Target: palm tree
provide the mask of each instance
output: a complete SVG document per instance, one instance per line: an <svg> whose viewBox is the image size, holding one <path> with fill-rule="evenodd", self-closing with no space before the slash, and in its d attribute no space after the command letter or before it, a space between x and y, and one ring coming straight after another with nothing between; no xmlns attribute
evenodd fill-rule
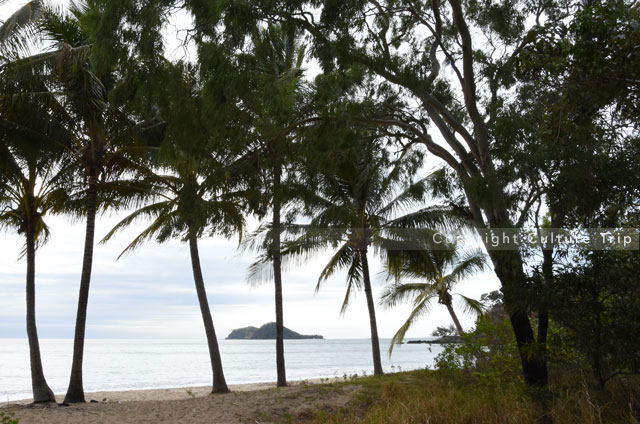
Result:
<svg viewBox="0 0 640 424"><path fill-rule="evenodd" d="M48 117L37 104L29 104L21 103L19 109L10 111L4 110L0 114L0 227L10 228L25 236L25 245L21 253L27 260L26 288L27 320L26 325L29 344L32 385L34 403L55 402L55 396L45 380L42 364L36 322L35 305L35 259L36 249L48 240L49 230L43 218L49 212L59 210L66 197L65 187L69 179L69 170L61 166L62 150L47 137L51 135L46 133Z"/></svg>
<svg viewBox="0 0 640 424"><path fill-rule="evenodd" d="M169 169L170 173L156 175L153 182L153 195L160 200L136 210L121 221L101 241L106 242L118 231L122 230L138 219L145 218L152 222L128 245L123 254L134 249L147 240L154 239L162 243L174 237L189 243L193 275L207 339L213 375L212 393L225 393L229 391L225 379L214 326L207 298L198 249L198 239L205 233L220 233L228 235L234 232L241 232L244 225L242 212L237 202L237 193L227 191L224 173L221 167L216 170L207 169L207 177L202 177L203 173L173 165Z"/></svg>
<svg viewBox="0 0 640 424"><path fill-rule="evenodd" d="M48 228L44 222L43 217L53 205L55 196L55 176L53 176L52 165L47 163L47 159L25 161L21 165L8 150L7 146L2 146L3 179L0 183L0 227L7 227L16 229L18 233L25 235L25 245L20 256L26 256L27 263L26 286L26 295L27 315L26 324L29 346L33 397L34 403L55 402L55 396L46 381L43 370L36 324L35 303L35 253L38 246L46 242L49 234Z"/></svg>
<svg viewBox="0 0 640 424"><path fill-rule="evenodd" d="M50 232L43 218L48 212L59 207L65 196L63 186L68 175L60 165L61 151L51 139L52 133L50 110L33 100L33 91L29 89L35 81L24 84L13 78L12 68L28 51L29 44L35 41L35 27L43 15L44 5L39 1L32 1L20 8L0 26L0 61L3 67L0 77L3 87L0 106L0 227L16 230L25 237L25 244L20 255L27 259L26 286L26 325L29 347L33 399L34 403L56 402L55 397L44 376L36 322L35 269L36 249L47 241Z"/></svg>
<svg viewBox="0 0 640 424"><path fill-rule="evenodd" d="M237 154L212 142L211 130L208 126L203 105L203 97L198 90L200 86L198 69L179 64L172 68L175 72L166 74L178 77L180 86L174 86L164 96L163 115L167 120L165 137L155 172L148 174L143 182L148 187L147 194L153 202L136 210L122 220L101 241L107 242L114 234L140 219L145 219L151 222L125 249L121 255L132 250L151 239L161 242L177 238L189 244L194 281L207 339L213 376L212 393L229 393L224 376L222 362L203 277L197 241L204 235L220 234L229 237L236 233L241 234L244 227L243 205L242 200L244 192L235 188L240 184L233 174Z"/></svg>
<svg viewBox="0 0 640 424"><path fill-rule="evenodd" d="M394 345L402 342L406 333L420 316L430 313L434 299L446 307L460 336L465 334L453 306L453 296L458 297L465 313L482 314L482 304L478 301L458 293L451 293L452 289L461 281L484 269L486 265L486 259L484 254L480 249L463 252L457 249L456 244L446 243L436 246L424 238L421 249L401 250L395 250L387 252L387 270L390 277L396 281L386 288L381 297L381 303L387 307L392 307L409 299L412 303L412 310L406 321L394 335L389 350L390 355ZM417 280L417 282L405 283L405 279Z"/></svg>
<svg viewBox="0 0 640 424"><path fill-rule="evenodd" d="M317 282L316 291L320 289L321 283L341 269L347 269L347 289L340 313L346 312L353 292L358 289L364 289L369 314L374 373L383 374L369 264L369 253L372 246L376 251L391 243L406 229L428 226L447 226L460 220L448 209L436 206L417 209L423 204L432 180L432 175L417 181L411 181L419 166L418 155L410 150L393 161L390 153L382 145L380 139L373 137L361 137L348 140L350 147L337 149L324 155L327 160L315 183L317 193L308 206L311 219L309 224L288 227L292 233L303 232L301 236L287 244L286 252L293 258L299 257L303 258L329 247L337 250L322 271ZM399 211L417 210L400 216Z"/></svg>
<svg viewBox="0 0 640 424"><path fill-rule="evenodd" d="M209 176L205 182L199 182L199 175L194 171L174 170L175 174L156 175L154 194L161 200L136 210L121 221L104 237L103 242L107 241L118 231L123 229L139 218L146 218L151 221L150 225L129 244L123 253L132 250L147 240L155 238L159 243L174 238L179 238L189 244L193 275L207 339L213 375L212 393L225 393L229 391L225 379L214 326L207 298L198 249L198 240L205 231L220 232L241 231L243 227L242 213L231 194L223 192L211 193Z"/></svg>
<svg viewBox="0 0 640 424"><path fill-rule="evenodd" d="M243 58L248 65L251 89L246 103L251 114L258 116L253 121L255 142L251 145L248 157L254 157L253 162L258 164L257 175L263 201L271 211L271 220L263 243L256 245L249 243L245 246L257 247L263 252L249 270L249 281L256 282L273 278L275 291L277 387L287 386L284 350L284 328L282 282L281 233L283 216L297 195L295 178L297 174L295 168L298 163L296 156L297 149L294 131L297 127L313 120L306 117L302 63L305 55L305 46L300 44L300 40L294 31L288 31L278 26L271 26L263 30L257 30L253 37L254 53ZM256 233L262 233L266 229L262 228ZM264 273L266 267L271 268Z"/></svg>

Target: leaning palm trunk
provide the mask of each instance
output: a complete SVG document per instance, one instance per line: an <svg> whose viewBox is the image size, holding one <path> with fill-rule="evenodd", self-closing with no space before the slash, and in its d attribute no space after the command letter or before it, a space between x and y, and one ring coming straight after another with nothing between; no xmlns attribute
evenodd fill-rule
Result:
<svg viewBox="0 0 640 424"><path fill-rule="evenodd" d="M74 345L71 374L69 386L64 401L66 403L76 403L85 402L83 383L83 359L87 311L92 265L94 242L95 224L97 204L97 181L96 177L90 176L87 197L87 218L84 253L79 295L74 340Z"/></svg>
<svg viewBox="0 0 640 424"><path fill-rule="evenodd" d="M464 336L465 333L457 316L454 310L452 304L451 297L452 296L448 295L449 296L447 300L445 301L445 305L451 317L458 332L459 336Z"/></svg>
<svg viewBox="0 0 640 424"><path fill-rule="evenodd" d="M370 279L367 255L367 250L360 250L360 258L362 263L363 275L363 280L369 315L370 321L371 339L374 369L374 375L383 375L380 351L376 317L375 314L375 306L372 291Z"/></svg>
<svg viewBox="0 0 640 424"><path fill-rule="evenodd" d="M201 268L197 243L197 236L194 232L189 235L189 242L194 280L200 308L204 324L208 345L213 375L212 393L228 393L229 391L225 380L220 353L212 318L207 298L205 286Z"/></svg>
<svg viewBox="0 0 640 424"><path fill-rule="evenodd" d="M27 332L30 352L31 374L33 397L34 403L40 403L55 402L55 397L53 392L48 385L44 376L37 331L35 315L35 231L32 224L28 224L29 227L26 232L26 247L27 265L26 288L27 315L26 320Z"/></svg>
<svg viewBox="0 0 640 424"><path fill-rule="evenodd" d="M280 170L276 169L274 173L275 179L274 184L273 227L273 243L272 247L275 293L276 327L276 355L277 377L277 387L283 387L287 385L284 352L284 335L283 312L282 278L281 271L281 244L280 221L281 205L278 198L278 194L280 183Z"/></svg>

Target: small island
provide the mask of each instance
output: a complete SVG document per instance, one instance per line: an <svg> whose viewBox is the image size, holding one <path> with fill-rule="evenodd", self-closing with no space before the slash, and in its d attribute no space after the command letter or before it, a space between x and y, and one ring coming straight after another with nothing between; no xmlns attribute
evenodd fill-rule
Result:
<svg viewBox="0 0 640 424"><path fill-rule="evenodd" d="M272 322L263 325L259 328L251 326L237 329L234 329L225 339L262 340L276 340L276 322ZM323 339L323 336L319 335L303 335L284 327L284 339Z"/></svg>

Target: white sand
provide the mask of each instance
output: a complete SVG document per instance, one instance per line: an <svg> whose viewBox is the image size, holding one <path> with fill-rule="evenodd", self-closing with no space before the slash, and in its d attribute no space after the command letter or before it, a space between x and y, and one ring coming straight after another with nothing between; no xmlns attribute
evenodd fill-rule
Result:
<svg viewBox="0 0 640 424"><path fill-rule="evenodd" d="M86 392L85 397L86 401L95 400L99 402L153 401L174 400L182 400L191 398L208 396L211 392L211 386L201 386L199 387L182 387L158 389L115 391L93 392ZM277 387L276 382L263 382L261 383L232 384L227 387L233 392L239 392L254 391L270 389ZM332 378L300 380L292 381L287 382L291 386L295 386L309 384L315 384L330 383L344 381L344 379L339 377L332 377ZM7 407L13 405L26 405L31 403L33 399L23 399L8 402L0 407ZM56 398L59 403L63 403L64 395L56 395Z"/></svg>

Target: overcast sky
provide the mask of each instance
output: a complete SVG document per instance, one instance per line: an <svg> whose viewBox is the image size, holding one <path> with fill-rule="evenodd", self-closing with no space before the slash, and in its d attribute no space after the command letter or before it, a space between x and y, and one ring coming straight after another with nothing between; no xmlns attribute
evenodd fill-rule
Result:
<svg viewBox="0 0 640 424"><path fill-rule="evenodd" d="M115 238L106 245L97 245L95 249L87 322L87 338L204 338L204 331L192 277L188 246L177 241L164 244L149 243L118 261L116 257L141 228L133 228ZM84 239L84 221L71 222L65 217L47 217L52 232L50 242L36 253L37 322L40 338L73 338ZM252 325L256 326L275 320L273 285L268 283L256 288L246 283L246 269L253 259L251 254L237 253L237 240L203 239L200 245L201 261L211 308L218 338L225 338L232 329ZM359 292L344 317L339 314L345 290L345 273L338 274L326 282L318 294L313 292L319 273L329 256L326 252L314 262L283 273L283 285L285 326L304 334L320 334L328 338L369 338L369 322L364 294ZM26 261L17 259L24 240L13 233L0 233L0 338L25 338L25 279ZM390 339L410 312L410 305L391 310L377 309L379 336ZM490 271L460 284L456 290L474 298L499 287L496 277ZM444 307L436 304L432 314L422 320L408 333L408 337L427 337L436 326L452 323ZM96 240L100 240L122 216L108 215L97 220ZM371 272L374 277L374 293L377 298L384 283L379 261L371 260ZM0 19L4 19L25 1L10 0L0 4ZM468 328L474 322L471 317L462 316L463 325Z"/></svg>
<svg viewBox="0 0 640 424"><path fill-rule="evenodd" d="M177 241L164 244L149 243L118 261L116 256L140 228L133 228L104 245L96 245L88 313L87 338L201 338L204 334L192 276L188 246ZM52 234L50 242L39 251L36 258L37 314L39 334L45 338L72 338L73 333L84 240L84 222L72 224L64 217L49 217ZM273 285L268 283L256 288L246 283L246 268L253 259L252 255L236 253L237 240L215 239L202 240L200 247L201 260L211 308L219 338L224 337L234 328L274 321ZM314 262L283 274L285 326L306 334L321 334L329 338L365 338L369 336L369 324L364 294L357 295L346 314L341 318L339 312L345 289L344 274L339 274L327 281L318 294L314 293L315 283L327 255ZM24 239L7 233L0 235L0 338L25 338L25 260L16 260ZM389 310L377 309L380 337L391 337L409 313L409 306ZM408 335L415 337L427 337L437 325L449 325L450 319L444 307L436 305L432 315L422 320ZM488 274L478 276L460 285L458 291L474 297L498 287L495 278ZM374 292L377 297L384 282L378 261L372 261L372 273L375 277ZM96 233L97 239L105 234L118 217L100 218ZM468 327L473 321L469 316L464 319Z"/></svg>

